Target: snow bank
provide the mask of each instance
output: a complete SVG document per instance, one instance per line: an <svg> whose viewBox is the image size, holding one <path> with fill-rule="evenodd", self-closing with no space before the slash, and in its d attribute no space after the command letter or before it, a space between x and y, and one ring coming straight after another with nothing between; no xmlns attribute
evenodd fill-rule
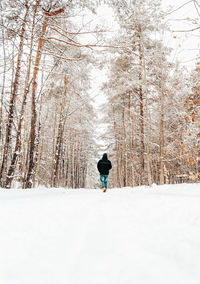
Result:
<svg viewBox="0 0 200 284"><path fill-rule="evenodd" d="M182 184L180 185L171 185L133 188L113 189L103 193L99 190L88 190L50 189L39 188L35 190L0 190L0 284L59 284L63 283L72 284L151 284L200 283L200 184Z"/></svg>

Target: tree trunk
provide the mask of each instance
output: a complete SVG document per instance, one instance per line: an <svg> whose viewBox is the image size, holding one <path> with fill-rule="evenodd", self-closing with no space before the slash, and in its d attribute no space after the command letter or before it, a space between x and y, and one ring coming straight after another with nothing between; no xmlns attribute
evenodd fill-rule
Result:
<svg viewBox="0 0 200 284"><path fill-rule="evenodd" d="M4 29L2 29L2 40L3 56L3 63L4 61L3 70L2 85L1 95L0 106L0 141L2 137L2 114L3 102L5 87L6 64L6 57L5 46L5 42ZM1 16L1 22L2 26L4 25L2 17L2 14Z"/></svg>
<svg viewBox="0 0 200 284"><path fill-rule="evenodd" d="M64 112L66 104L66 97L67 83L67 79L68 78L64 77L64 89L63 96L61 104L60 119L59 118L58 133L56 143L55 156L54 160L53 175L53 182L52 186L55 187L57 186L58 172L58 168L60 159L61 149L61 145L63 136L64 126Z"/></svg>
<svg viewBox="0 0 200 284"><path fill-rule="evenodd" d="M152 184L151 164L150 159L151 161L150 148L150 140L149 142L150 137L149 130L151 125L150 122L150 114L148 106L148 99L146 95L145 105L146 107L146 118L147 116L146 123L146 157L146 163L147 177L148 185L151 186ZM146 93L147 91L147 82L146 69L145 58L143 58L143 62L144 78L144 84L146 88Z"/></svg>
<svg viewBox="0 0 200 284"><path fill-rule="evenodd" d="M17 61L15 74L12 91L9 104L8 116L8 120L6 130L6 135L4 147L3 159L1 167L0 176L0 182L3 187L4 185L5 179L4 175L6 171L9 147L11 142L11 135L13 123L14 115L14 111L17 95L19 85L19 81L21 68L21 63L23 51L24 41L24 35L26 26L26 22L29 10L28 1L29 0L26 0L25 5L26 8L25 13L23 20L22 27L20 34L20 41L18 51Z"/></svg>
<svg viewBox="0 0 200 284"><path fill-rule="evenodd" d="M80 131L78 131L77 145L76 152L75 168L76 175L75 180L75 187L78 188L79 186L79 181L78 183L79 177L79 158L80 142Z"/></svg>
<svg viewBox="0 0 200 284"><path fill-rule="evenodd" d="M54 12L49 12L45 11L44 20L42 25L41 34L38 43L34 68L33 72L32 93L31 121L30 140L29 161L28 171L26 179L25 187L27 188L31 188L32 186L34 173L35 161L35 150L36 144L35 146L36 134L36 124L37 120L36 105L35 101L36 99L37 79L39 68L39 66L42 54L42 50L44 43L44 38L48 24L48 21L49 17L57 15L63 12L64 10L65 9L60 9Z"/></svg>
<svg viewBox="0 0 200 284"><path fill-rule="evenodd" d="M164 183L164 160L163 162L164 156L164 97L163 99L164 94L162 92L160 95L160 185L163 185Z"/></svg>
<svg viewBox="0 0 200 284"><path fill-rule="evenodd" d="M126 132L125 115L125 99L124 102L122 113L122 117L123 129L123 186L127 186L127 149L126 142L127 144Z"/></svg>
<svg viewBox="0 0 200 284"><path fill-rule="evenodd" d="M38 42L38 46L36 56L33 74L32 89L31 114L31 121L30 140L29 159L29 163L27 176L25 186L25 188L30 188L32 187L34 172L35 163L34 159L35 154L35 150L36 144L35 146L36 134L36 123L37 119L36 106L35 99L36 99L37 79L42 52L42 48L44 43L44 36L46 32L48 20L48 17L45 15L44 21L43 21L41 34Z"/></svg>
<svg viewBox="0 0 200 284"><path fill-rule="evenodd" d="M119 144L117 134L116 123L114 111L114 107L112 112L113 114L113 126L114 130L115 142L115 146L116 150L115 148L116 158L116 163L117 183L116 185L117 187L121 187L120 176L120 166L119 151Z"/></svg>
<svg viewBox="0 0 200 284"><path fill-rule="evenodd" d="M29 90L29 85L30 75L31 65L33 46L33 39L34 35L35 21L37 9L39 4L41 0L37 0L34 11L33 19L32 24L31 36L30 45L30 51L29 55L27 72L24 90L23 99L21 108L19 121L17 131L15 146L14 152L12 156L11 163L7 174L5 187L7 188L10 187L11 184L13 179L13 176L15 169L17 161L17 159L21 150L21 144L20 140L22 124L24 118L24 114L26 103L27 97Z"/></svg>
<svg viewBox="0 0 200 284"><path fill-rule="evenodd" d="M128 98L128 113L129 129L129 160L128 158L129 164L129 178L128 183L130 186L134 186L135 182L134 175L134 171L133 162L134 164L133 157L133 132L131 118L131 94L129 91Z"/></svg>
<svg viewBox="0 0 200 284"><path fill-rule="evenodd" d="M144 182L144 178L145 162L144 156L145 154L144 135L144 107L143 96L142 79L143 60L142 48L141 43L141 36L139 33L139 63L140 67L139 78L140 83L139 90L140 108L140 135L141 153L141 181L142 185Z"/></svg>

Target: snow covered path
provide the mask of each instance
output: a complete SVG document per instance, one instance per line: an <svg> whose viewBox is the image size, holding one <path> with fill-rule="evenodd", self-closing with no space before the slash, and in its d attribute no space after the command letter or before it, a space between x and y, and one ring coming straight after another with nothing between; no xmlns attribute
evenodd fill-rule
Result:
<svg viewBox="0 0 200 284"><path fill-rule="evenodd" d="M150 188L139 188L113 189L104 194L99 190L38 189L34 190L0 190L0 283L5 284L110 284L171 284L186 283L195 284L200 283L200 184L188 185L172 185Z"/></svg>

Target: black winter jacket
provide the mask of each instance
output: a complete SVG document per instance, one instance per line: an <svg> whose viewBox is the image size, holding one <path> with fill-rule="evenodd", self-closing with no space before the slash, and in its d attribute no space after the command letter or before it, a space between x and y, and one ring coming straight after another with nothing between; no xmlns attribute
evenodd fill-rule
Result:
<svg viewBox="0 0 200 284"><path fill-rule="evenodd" d="M112 168L112 164L111 163L109 159L108 161L107 154L105 153L102 158L102 159L98 161L97 166L98 170L100 173L101 174L107 175L109 174L109 170Z"/></svg>

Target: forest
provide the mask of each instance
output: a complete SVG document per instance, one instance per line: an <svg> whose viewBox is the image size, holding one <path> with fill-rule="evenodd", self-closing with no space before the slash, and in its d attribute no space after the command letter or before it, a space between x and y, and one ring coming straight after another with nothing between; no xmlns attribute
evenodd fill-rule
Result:
<svg viewBox="0 0 200 284"><path fill-rule="evenodd" d="M173 47L166 44L166 37L170 37L176 41L178 34L173 32L166 18L174 12L173 8L163 9L161 0L109 0L105 1L81 0L0 0L1 17L0 24L0 188L34 188L38 186L76 188L94 188L98 177L96 164L103 152L107 152L113 166L109 180L110 187L117 188L156 184L193 183L200 183L200 63L199 50L196 54L192 69L182 64L172 55ZM194 18L184 19L190 23L190 28L179 32L195 32L199 38L200 24L200 4L195 0L183 2L179 9L188 4L193 5L196 12ZM102 22L94 21L98 16L98 9L102 6L112 10L115 30ZM99 108L95 107L95 97L91 92L94 76L104 101ZM106 72L106 81L101 79L102 72ZM98 130L103 124L103 132Z"/></svg>

